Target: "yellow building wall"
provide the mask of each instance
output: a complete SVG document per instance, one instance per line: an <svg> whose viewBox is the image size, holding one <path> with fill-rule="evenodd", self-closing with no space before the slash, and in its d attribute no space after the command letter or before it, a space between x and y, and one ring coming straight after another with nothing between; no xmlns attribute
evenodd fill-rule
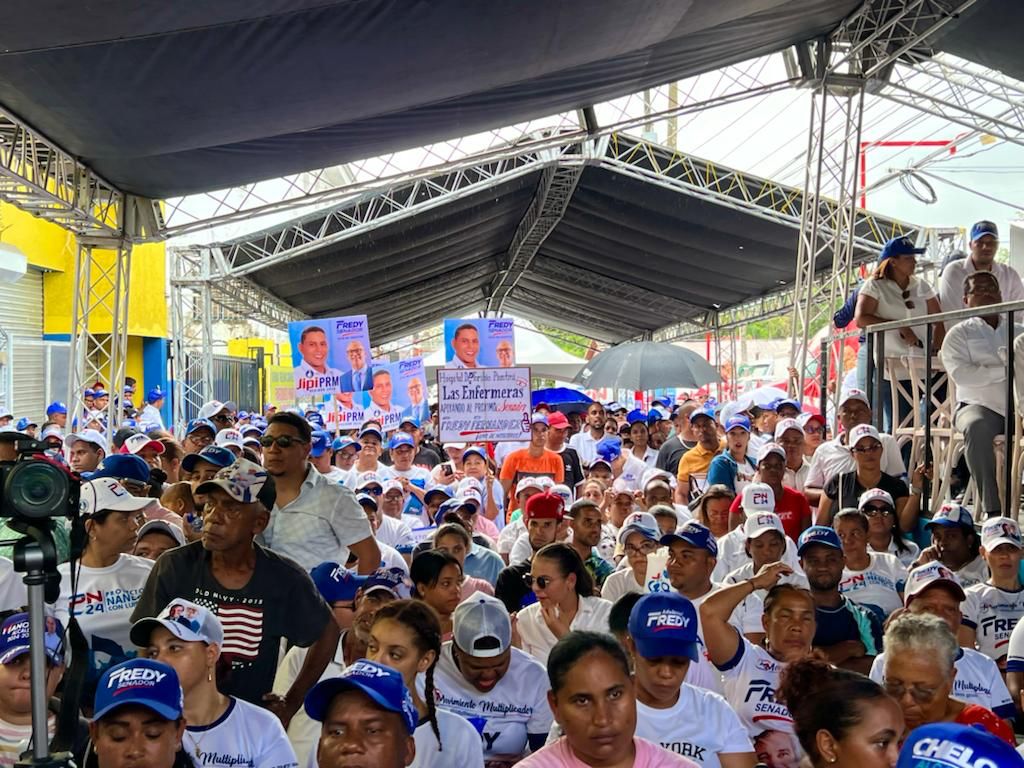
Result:
<svg viewBox="0 0 1024 768"><path fill-rule="evenodd" d="M18 247L26 256L31 265L46 271L43 277L43 307L44 335L51 337L68 337L71 332L76 244L74 235L52 223L41 220L9 204L0 203L0 240ZM136 245L132 252L129 287L127 375L143 382L143 337L167 338L168 334L168 306L165 294L167 282L165 248L163 243ZM111 314L98 308L90 315L90 330L97 333L110 332ZM114 253L98 251L94 253L97 259L112 263Z"/></svg>
<svg viewBox="0 0 1024 768"><path fill-rule="evenodd" d="M229 340L227 350L229 356L238 357L249 357L249 350L255 348L261 348L268 357L268 365L275 365L279 363L286 366L290 366L291 360L291 349L288 343L278 343L268 339L256 337L248 337L244 338L237 338Z"/></svg>

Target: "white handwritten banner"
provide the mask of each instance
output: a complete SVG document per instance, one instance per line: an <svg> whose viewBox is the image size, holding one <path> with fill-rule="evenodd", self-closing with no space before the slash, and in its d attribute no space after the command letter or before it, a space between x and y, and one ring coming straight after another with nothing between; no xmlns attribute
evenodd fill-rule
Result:
<svg viewBox="0 0 1024 768"><path fill-rule="evenodd" d="M530 368L477 368L473 369L437 369L438 389L439 429L441 442L505 441L529 440L531 407Z"/></svg>

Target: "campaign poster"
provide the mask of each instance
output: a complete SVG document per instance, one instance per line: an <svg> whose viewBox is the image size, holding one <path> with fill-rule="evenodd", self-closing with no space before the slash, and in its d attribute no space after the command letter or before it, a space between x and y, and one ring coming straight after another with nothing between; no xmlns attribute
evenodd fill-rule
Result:
<svg viewBox="0 0 1024 768"><path fill-rule="evenodd" d="M361 400L364 393L342 392L335 392L325 407L325 419L330 429L336 432L345 432L359 429L364 421L364 409Z"/></svg>
<svg viewBox="0 0 1024 768"><path fill-rule="evenodd" d="M429 414L426 398L425 370L421 356L392 362L374 362L371 387L365 392L357 393L363 409L363 419L379 421L385 432L397 429L402 419L407 415L412 415L422 422Z"/></svg>
<svg viewBox="0 0 1024 768"><path fill-rule="evenodd" d="M368 390L372 384L372 374L368 325L366 315L358 315L296 322L289 323L289 332L296 397L302 400L304 396Z"/></svg>
<svg viewBox="0 0 1024 768"><path fill-rule="evenodd" d="M457 369L471 369L491 367L510 368L515 365L514 340L514 321L510 318L454 319L449 318L444 320L445 367Z"/></svg>
<svg viewBox="0 0 1024 768"><path fill-rule="evenodd" d="M437 369L438 393L439 438L441 442L493 441L521 441L529 439L531 428L530 420L531 410L530 368L485 368L481 369Z"/></svg>

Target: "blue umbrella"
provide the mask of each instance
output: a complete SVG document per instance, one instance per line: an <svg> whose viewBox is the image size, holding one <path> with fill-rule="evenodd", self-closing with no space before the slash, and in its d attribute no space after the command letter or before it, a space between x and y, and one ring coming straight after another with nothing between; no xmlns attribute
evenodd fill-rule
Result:
<svg viewBox="0 0 1024 768"><path fill-rule="evenodd" d="M566 387L556 387L536 390L532 391L531 400L532 407L536 408L541 403L545 403L550 406L561 406L569 404L588 404L594 401L582 391Z"/></svg>

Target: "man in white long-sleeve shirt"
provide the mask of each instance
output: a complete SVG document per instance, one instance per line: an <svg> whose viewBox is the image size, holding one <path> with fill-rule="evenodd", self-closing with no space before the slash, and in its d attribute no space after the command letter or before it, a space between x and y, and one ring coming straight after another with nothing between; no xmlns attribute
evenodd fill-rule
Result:
<svg viewBox="0 0 1024 768"><path fill-rule="evenodd" d="M999 247L998 230L992 221L980 221L973 225L970 235L970 255L961 260L953 261L943 269L939 284L940 303L942 311L950 311L962 309L967 306L963 293L964 281L968 275L981 271L993 273L999 283L1003 301L1007 302L1024 300L1024 286L1020 276L1012 266L994 261Z"/></svg>
<svg viewBox="0 0 1024 768"><path fill-rule="evenodd" d="M1007 334L1004 317L998 315L968 318L953 326L946 335L940 353L943 366L956 386L958 403L954 421L955 427L964 433L964 454L969 469L979 490L981 517L998 516L1001 512L1001 502L998 490L993 439L1004 432L1006 409L1006 360ZM998 280L993 273L980 271L968 275L964 282L964 302L969 309L1001 303L1002 296Z"/></svg>

